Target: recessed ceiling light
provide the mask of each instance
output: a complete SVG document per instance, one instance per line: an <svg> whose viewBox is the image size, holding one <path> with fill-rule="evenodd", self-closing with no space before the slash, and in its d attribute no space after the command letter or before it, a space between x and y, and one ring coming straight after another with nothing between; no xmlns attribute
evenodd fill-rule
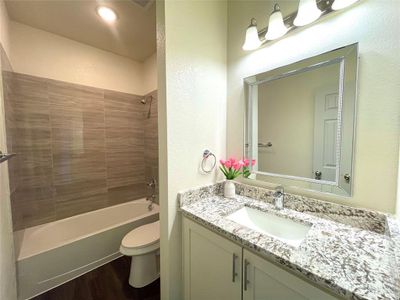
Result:
<svg viewBox="0 0 400 300"><path fill-rule="evenodd" d="M97 12L100 17L105 21L109 23L110 23L114 22L117 18L115 11L108 7L102 6L101 6L97 8Z"/></svg>

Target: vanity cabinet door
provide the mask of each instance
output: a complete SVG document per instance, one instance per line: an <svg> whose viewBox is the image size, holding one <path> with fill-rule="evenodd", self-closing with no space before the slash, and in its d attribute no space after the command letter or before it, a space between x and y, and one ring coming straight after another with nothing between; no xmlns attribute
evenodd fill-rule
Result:
<svg viewBox="0 0 400 300"><path fill-rule="evenodd" d="M185 300L241 300L242 249L241 247L220 236L183 217L183 238L184 290Z"/></svg>
<svg viewBox="0 0 400 300"><path fill-rule="evenodd" d="M338 299L310 284L296 276L246 250L243 250L243 300L301 300L306 299L325 300Z"/></svg>

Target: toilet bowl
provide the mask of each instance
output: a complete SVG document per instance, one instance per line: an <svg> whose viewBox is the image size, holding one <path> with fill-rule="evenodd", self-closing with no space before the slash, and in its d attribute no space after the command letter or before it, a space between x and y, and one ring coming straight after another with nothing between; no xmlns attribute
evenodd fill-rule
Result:
<svg viewBox="0 0 400 300"><path fill-rule="evenodd" d="M124 255L132 257L131 264L129 282L130 285L136 288L144 287L159 278L159 270L160 224L158 220L156 222L147 224L136 228L129 232L122 240L120 248L120 252Z"/></svg>

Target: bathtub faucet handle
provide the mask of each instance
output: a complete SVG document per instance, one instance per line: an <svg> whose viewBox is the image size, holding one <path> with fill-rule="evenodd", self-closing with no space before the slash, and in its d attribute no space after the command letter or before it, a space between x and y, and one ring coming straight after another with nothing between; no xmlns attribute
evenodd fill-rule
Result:
<svg viewBox="0 0 400 300"><path fill-rule="evenodd" d="M150 204L148 205L148 209L150 212L153 208L153 203L155 202L156 198L156 181L153 177L152 180L148 183L147 184L148 187L151 188L151 195L147 197L146 196L146 200L150 201Z"/></svg>
<svg viewBox="0 0 400 300"><path fill-rule="evenodd" d="M146 200L150 201L149 206L148 204L148 209L150 212L153 208L153 204L155 201L156 197L157 196L153 194L149 197L146 197Z"/></svg>
<svg viewBox="0 0 400 300"><path fill-rule="evenodd" d="M156 198L156 195L152 194L151 196L147 196L146 199L148 201L154 202Z"/></svg>
<svg viewBox="0 0 400 300"><path fill-rule="evenodd" d="M147 182L147 186L151 188L155 188L156 186L156 180L153 178L148 184Z"/></svg>

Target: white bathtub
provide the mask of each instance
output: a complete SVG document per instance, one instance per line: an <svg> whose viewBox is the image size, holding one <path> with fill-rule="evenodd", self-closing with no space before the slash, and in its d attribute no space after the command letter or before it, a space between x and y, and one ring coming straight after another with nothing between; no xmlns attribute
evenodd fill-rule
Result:
<svg viewBox="0 0 400 300"><path fill-rule="evenodd" d="M113 260L121 256L119 249L122 237L134 228L158 220L159 216L159 208L156 204L151 212L147 209L149 202L144 199L140 199L64 219L14 232L16 248L18 281L18 299L29 299Z"/></svg>

